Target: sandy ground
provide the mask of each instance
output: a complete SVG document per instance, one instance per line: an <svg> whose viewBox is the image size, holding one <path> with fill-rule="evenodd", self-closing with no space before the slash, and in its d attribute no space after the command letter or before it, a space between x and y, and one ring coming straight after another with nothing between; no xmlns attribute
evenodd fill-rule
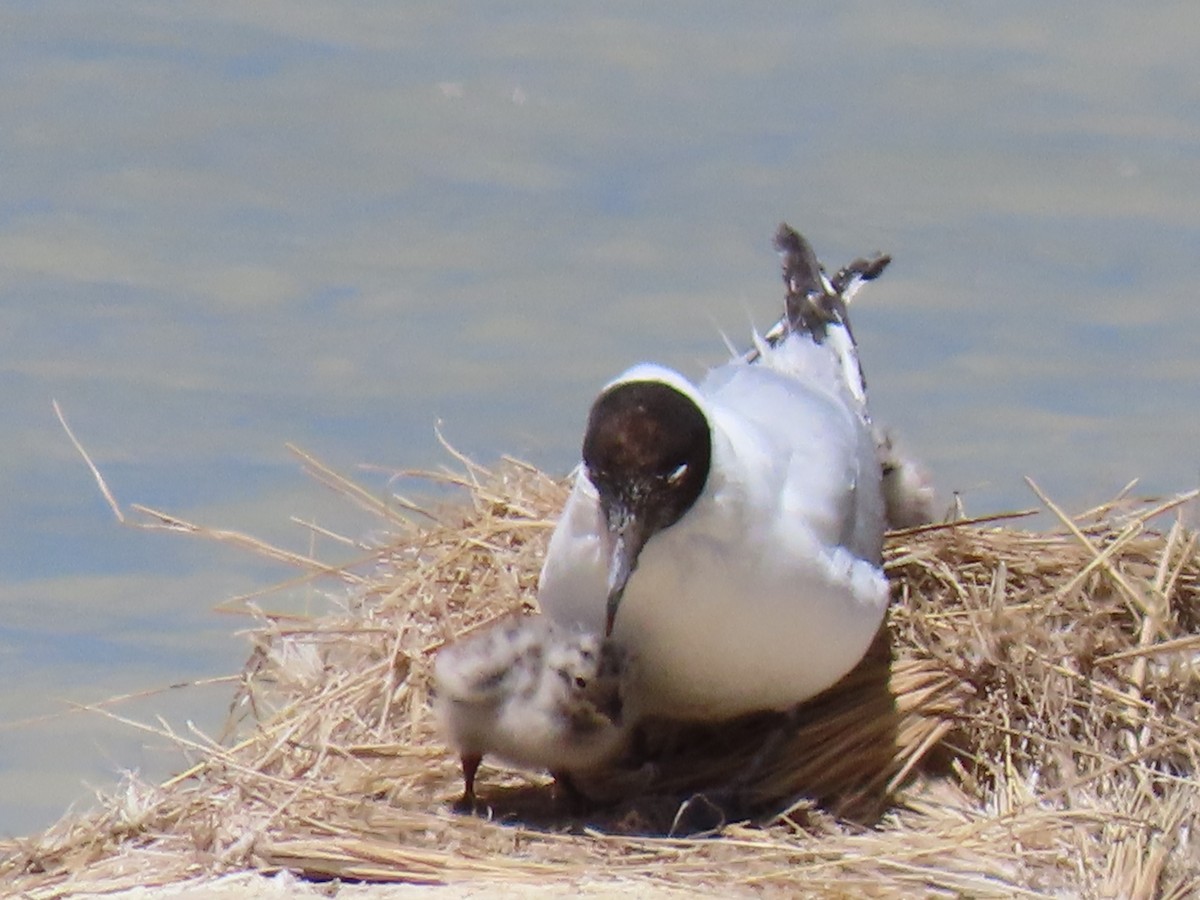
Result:
<svg viewBox="0 0 1200 900"><path fill-rule="evenodd" d="M208 900L279 900L283 898L337 898L341 900L462 900L466 898L488 898L492 900L556 900L560 898L647 897L656 900L676 900L704 895L694 890L679 890L643 881L623 880L589 880L538 885L525 883L473 882L439 886L403 884L315 884L302 881L287 873L267 877L253 873L242 873L214 879L193 881L158 887L140 887L115 893L68 895L79 900ZM729 896L727 891L713 889L712 896Z"/></svg>

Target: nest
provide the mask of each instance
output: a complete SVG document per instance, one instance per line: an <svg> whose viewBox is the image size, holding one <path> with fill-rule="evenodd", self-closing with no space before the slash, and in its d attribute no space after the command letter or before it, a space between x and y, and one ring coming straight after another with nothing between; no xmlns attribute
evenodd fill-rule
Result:
<svg viewBox="0 0 1200 900"><path fill-rule="evenodd" d="M395 496L380 500L306 456L310 471L381 517L386 539L356 546L354 562L334 566L286 553L303 571L292 583L323 581L330 608L318 617L266 612L259 597L241 604L255 619L250 656L237 682L226 734L168 734L189 755L189 767L160 786L126 781L94 812L66 817L42 835L6 843L0 865L0 887L36 898L157 884L239 870L290 871L307 878L428 883L615 883L723 892L840 893L857 896L1193 896L1200 888L1200 708L1196 664L1200 643L1200 554L1175 509L1196 494L1162 502L1119 500L1073 518L1042 498L1060 522L1056 530L1036 534L994 521L964 521L889 534L885 562L896 596L873 651L853 673L786 721L763 716L704 730L656 722L644 737L655 765L598 774L587 787L607 800L583 813L553 797L546 775L484 766L479 783L490 817L453 813L461 782L457 761L435 734L427 700L432 657L442 644L510 613L534 610L537 573L566 485L510 459L489 471L461 458L463 474L433 476L466 489L467 500L428 510ZM160 527L200 530L159 513L142 509ZM227 532L208 532L221 539L255 543Z"/></svg>

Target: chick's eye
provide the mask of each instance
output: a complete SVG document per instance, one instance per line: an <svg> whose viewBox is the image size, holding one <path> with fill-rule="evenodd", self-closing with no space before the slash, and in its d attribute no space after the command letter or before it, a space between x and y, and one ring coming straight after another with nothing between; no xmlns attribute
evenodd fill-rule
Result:
<svg viewBox="0 0 1200 900"><path fill-rule="evenodd" d="M574 680L576 688L584 689L587 685L587 680L582 676L576 676Z"/></svg>

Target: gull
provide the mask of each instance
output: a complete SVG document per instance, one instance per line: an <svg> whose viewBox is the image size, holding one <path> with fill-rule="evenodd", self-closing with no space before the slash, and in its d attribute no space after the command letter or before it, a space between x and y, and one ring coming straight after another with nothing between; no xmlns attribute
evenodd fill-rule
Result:
<svg viewBox="0 0 1200 900"><path fill-rule="evenodd" d="M542 616L513 617L441 649L434 664L434 710L444 737L461 755L465 791L458 805L474 809L476 773L485 754L490 753L519 766L548 769L568 790L573 790L570 773L594 770L621 753L628 734L628 718L622 696L622 680L629 668L627 654L599 636L556 625Z"/></svg>
<svg viewBox="0 0 1200 900"><path fill-rule="evenodd" d="M776 236L787 291L784 317L747 352L710 371L698 385L660 364L638 364L604 387L591 407L582 444L582 463L548 547L539 583L538 603L550 620L610 636L639 660L626 685L632 703L646 716L692 721L718 721L757 711L785 710L833 685L860 661L880 626L890 595L881 565L885 513L880 452L867 406L866 387L845 305L854 292L881 273L889 257L857 260L828 278L807 241L784 223Z"/></svg>

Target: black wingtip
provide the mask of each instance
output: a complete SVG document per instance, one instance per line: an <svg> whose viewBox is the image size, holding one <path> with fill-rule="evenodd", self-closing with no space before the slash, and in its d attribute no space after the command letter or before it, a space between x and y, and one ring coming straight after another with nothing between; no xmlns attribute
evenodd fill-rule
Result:
<svg viewBox="0 0 1200 900"><path fill-rule="evenodd" d="M786 223L782 223L776 233L775 245L783 257L783 277L787 290L785 309L788 328L791 332L807 333L818 343L824 342L828 324L844 322L844 309L839 307L839 296L830 292L830 286L813 248L805 238Z"/></svg>
<svg viewBox="0 0 1200 900"><path fill-rule="evenodd" d="M837 271L830 281L835 292L842 294L854 281L872 281L879 277L891 262L893 258L887 254L878 254L869 258L859 257Z"/></svg>
<svg viewBox="0 0 1200 900"><path fill-rule="evenodd" d="M800 234L786 223L781 223L775 235L775 247L783 257L783 278L790 295L825 294L825 289L822 279L822 268L810 243Z"/></svg>
<svg viewBox="0 0 1200 900"><path fill-rule="evenodd" d="M869 257L859 257L840 269L830 279L810 243L799 233L785 222L778 225L773 244L782 257L782 274L786 286L785 315L762 338L766 346L775 347L791 333L806 333L817 343L823 343L828 325L837 324L845 327L853 342L846 304L861 284L878 278L893 260L890 255L879 253ZM744 355L745 361L752 363L760 359L761 351L757 348Z"/></svg>

